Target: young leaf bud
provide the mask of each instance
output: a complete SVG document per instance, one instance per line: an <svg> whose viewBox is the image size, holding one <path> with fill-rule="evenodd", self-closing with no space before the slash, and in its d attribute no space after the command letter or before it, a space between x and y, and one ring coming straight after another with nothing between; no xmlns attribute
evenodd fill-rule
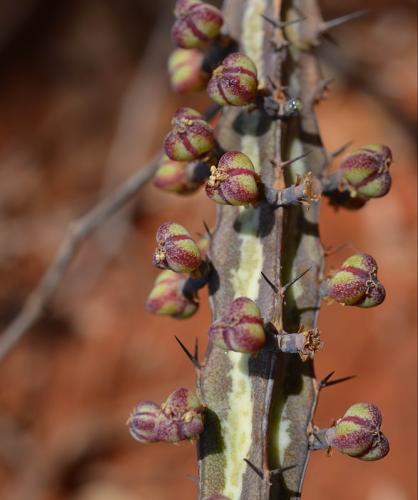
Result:
<svg viewBox="0 0 418 500"><path fill-rule="evenodd" d="M172 393L161 406L161 413L157 424L159 440L163 441L176 442L187 439L195 439L204 429L203 413L205 409L195 393L184 388L180 388Z"/></svg>
<svg viewBox="0 0 418 500"><path fill-rule="evenodd" d="M158 441L158 438L156 430L156 424L160 411L160 407L155 403L151 401L142 401L135 408L128 420L129 432L133 438L142 443L148 443Z"/></svg>
<svg viewBox="0 0 418 500"><path fill-rule="evenodd" d="M211 174L206 185L206 192L209 198L216 202L221 204L238 206L251 204L257 201L259 197L259 191L256 179L256 174L251 160L243 153L236 151L231 151L224 154L220 159L217 167L211 166Z"/></svg>
<svg viewBox="0 0 418 500"><path fill-rule="evenodd" d="M198 309L198 301L188 297L182 292L186 282L186 277L169 270L160 273L148 298L146 304L146 308L150 313L163 316L170 316L179 319L185 319L193 315Z"/></svg>
<svg viewBox="0 0 418 500"><path fill-rule="evenodd" d="M232 53L223 60L222 64L215 69L209 82L207 90L210 97L218 104L224 106L245 106L253 102L256 97L258 84L256 67L250 58L240 53Z"/></svg>
<svg viewBox="0 0 418 500"><path fill-rule="evenodd" d="M196 111L190 108L183 107L178 109L175 114L172 121L172 129L165 138L164 143L164 148L167 155L170 159L178 161L189 161L195 159L211 150L214 146L215 142L212 127L204 120L202 115Z"/></svg>
<svg viewBox="0 0 418 500"><path fill-rule="evenodd" d="M330 298L342 304L362 307L367 308L376 306L382 303L385 298L385 290L383 286L377 279L377 265L375 260L369 255L361 253L352 256L346 260L338 271L333 274L333 276L326 281L324 291L324 298Z"/></svg>
<svg viewBox="0 0 418 500"><path fill-rule="evenodd" d="M201 47L218 35L223 23L223 19L221 11L213 6L199 1L191 0L180 0L176 3L175 12L177 18L172 29L172 39L177 46L187 49Z"/></svg>
<svg viewBox="0 0 418 500"><path fill-rule="evenodd" d="M386 146L378 144L371 144L350 152L341 162L340 168L343 173L343 178L347 183L353 197L358 197L364 200L381 197L387 194L391 186L391 177L389 171L389 167L392 161L392 154L390 149Z"/></svg>
<svg viewBox="0 0 418 500"><path fill-rule="evenodd" d="M181 225L171 222L167 222L160 225L156 235L157 247L154 253L153 260L153 264L157 267L163 269L168 269L180 273L188 273L192 272L198 268L201 262L200 250L186 229Z"/></svg>
<svg viewBox="0 0 418 500"><path fill-rule="evenodd" d="M195 181L190 173L188 166L185 162L180 162L171 160L165 156L154 176L153 182L156 187L164 191L184 195L193 193L201 186L202 182Z"/></svg>
<svg viewBox="0 0 418 500"><path fill-rule="evenodd" d="M244 297L239 297L232 302L227 313L223 317L212 324L209 330L209 338L214 344L223 349L242 353L253 354L259 351L264 345L266 339L262 320L259 309L255 302L248 298Z"/></svg>
<svg viewBox="0 0 418 500"><path fill-rule="evenodd" d="M359 457L363 456L369 452L375 445L379 436L382 419L381 412L375 405L368 403L359 403L353 405L347 410L342 418L338 420L335 426L335 434L329 444L341 452L350 456Z"/></svg>
<svg viewBox="0 0 418 500"><path fill-rule="evenodd" d="M196 49L176 49L170 56L168 62L168 67L172 89L176 92L181 93L200 90L204 89L209 79L209 74L202 70L202 65L204 57L203 53Z"/></svg>

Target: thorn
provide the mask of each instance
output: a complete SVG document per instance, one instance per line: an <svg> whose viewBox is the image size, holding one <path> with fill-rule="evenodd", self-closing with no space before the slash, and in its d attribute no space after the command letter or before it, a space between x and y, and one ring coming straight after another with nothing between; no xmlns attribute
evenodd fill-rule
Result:
<svg viewBox="0 0 418 500"><path fill-rule="evenodd" d="M334 158L338 156L344 152L347 148L353 144L353 140L351 140L341 146L335 150L329 153L330 157L333 158Z"/></svg>
<svg viewBox="0 0 418 500"><path fill-rule="evenodd" d="M195 351L195 355L192 355L182 342L180 340L176 335L175 338L178 343L183 351L196 369L200 370L201 366L196 355L197 345L197 340L196 338Z"/></svg>
<svg viewBox="0 0 418 500"><path fill-rule="evenodd" d="M310 150L294 158L280 163L280 168L284 168L289 166L295 162L306 157L313 152Z"/></svg>
<svg viewBox="0 0 418 500"><path fill-rule="evenodd" d="M306 18L303 17L295 19L289 21L285 21L281 22L282 21L277 21L261 13L261 17L266 21L273 25L274 27L278 29L282 29L290 25L295 24L301 22L303 22Z"/></svg>
<svg viewBox="0 0 418 500"><path fill-rule="evenodd" d="M270 76L267 76L267 80L270 86L275 90L277 90L277 86L273 80Z"/></svg>
<svg viewBox="0 0 418 500"><path fill-rule="evenodd" d="M333 380L327 383L326 384L324 387L328 387L334 385L339 384L352 379L357 377L355 376L357 375L354 375L350 376L344 377L337 379Z"/></svg>
<svg viewBox="0 0 418 500"><path fill-rule="evenodd" d="M212 238L212 234L209 228L209 227L205 221L203 221L203 225L206 231L209 238Z"/></svg>
<svg viewBox="0 0 418 500"><path fill-rule="evenodd" d="M320 388L324 387L326 386L329 379L334 375L335 371L336 370L334 370L321 380L319 384Z"/></svg>
<svg viewBox="0 0 418 500"><path fill-rule="evenodd" d="M352 20L365 16L369 13L369 9L361 9L363 10L356 11L352 13L344 15L328 21L324 21L321 25L320 31L323 33L328 30L332 29Z"/></svg>
<svg viewBox="0 0 418 500"><path fill-rule="evenodd" d="M274 476L280 474L281 474L289 470L293 469L297 467L297 464L292 464L294 465L287 466L283 468L277 468L270 471L270 476Z"/></svg>
<svg viewBox="0 0 418 500"><path fill-rule="evenodd" d="M299 280L312 269L312 266L311 266L308 268L290 282L283 286L281 290L281 294L283 297L287 290Z"/></svg>
<svg viewBox="0 0 418 500"><path fill-rule="evenodd" d="M322 379L319 384L319 388L320 390L326 387L327 387L350 380L356 377L356 375L349 376L337 379L330 381L331 377L335 374L335 371L332 371L332 372Z"/></svg>
<svg viewBox="0 0 418 500"><path fill-rule="evenodd" d="M194 359L198 360L199 358L199 346L198 339L196 336L194 350L194 356L193 354Z"/></svg>
<svg viewBox="0 0 418 500"><path fill-rule="evenodd" d="M279 293L279 288L271 282L269 278L262 272L261 273L261 274L264 279L267 283L272 289L275 293Z"/></svg>
<svg viewBox="0 0 418 500"><path fill-rule="evenodd" d="M335 38L329 33L327 32L320 32L320 35L329 42L333 45L337 47L339 47L339 45Z"/></svg>
<svg viewBox="0 0 418 500"><path fill-rule="evenodd" d="M354 248L354 246L352 242L350 241L346 242L345 242L338 245L328 247L324 249L324 256L327 257L332 255L347 247L351 247Z"/></svg>
<svg viewBox="0 0 418 500"><path fill-rule="evenodd" d="M313 93L312 103L317 104L326 99L326 94L329 90L329 85L335 81L334 77L329 79L323 80L320 81Z"/></svg>
<svg viewBox="0 0 418 500"><path fill-rule="evenodd" d="M247 459L245 458L243 459L247 464L260 478L264 480L264 475L261 469L260 469L255 465Z"/></svg>

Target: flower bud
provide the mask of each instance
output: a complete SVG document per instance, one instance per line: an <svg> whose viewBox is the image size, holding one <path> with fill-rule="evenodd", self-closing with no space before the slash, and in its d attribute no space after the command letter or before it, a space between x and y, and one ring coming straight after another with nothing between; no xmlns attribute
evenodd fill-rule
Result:
<svg viewBox="0 0 418 500"><path fill-rule="evenodd" d="M357 457L362 457L368 453L376 444L380 434L380 428L382 421L382 416L380 411L375 405L368 403L359 403L353 405L347 410L342 418L337 421L335 428L335 435L331 440L330 445L346 455Z"/></svg>
<svg viewBox="0 0 418 500"><path fill-rule="evenodd" d="M212 324L209 330L209 337L212 342L220 348L237 352L253 354L259 351L265 345L265 334L259 308L254 301L245 297L239 297L232 302L227 313L223 317Z"/></svg>
<svg viewBox="0 0 418 500"><path fill-rule="evenodd" d="M177 110L172 121L172 129L165 138L164 143L165 152L170 159L178 161L188 161L193 160L210 151L213 147L215 142L212 127L204 120L202 115L193 109L184 107Z"/></svg>
<svg viewBox="0 0 418 500"><path fill-rule="evenodd" d="M201 262L200 250L186 229L181 225L171 222L167 222L160 225L156 235L157 247L154 253L153 260L153 264L157 267L163 269L168 269L180 273L188 273L192 272L198 268Z"/></svg>
<svg viewBox="0 0 418 500"><path fill-rule="evenodd" d="M256 179L256 174L251 160L243 153L236 151L231 151L224 154L220 159L217 167L211 166L211 174L206 185L206 192L209 198L216 202L221 204L238 206L250 204L256 202L259 197L259 191Z"/></svg>
<svg viewBox="0 0 418 500"><path fill-rule="evenodd" d="M389 443L385 435L381 431L375 439L375 441L370 449L366 453L362 455L357 457L358 458L365 461L375 461L383 458L389 453L390 449Z"/></svg>
<svg viewBox="0 0 418 500"><path fill-rule="evenodd" d="M183 291L186 281L186 277L169 270L160 273L148 298L146 304L146 308L150 313L163 316L170 316L179 319L185 319L193 315L198 310L198 304L197 300L185 296Z"/></svg>
<svg viewBox="0 0 418 500"><path fill-rule="evenodd" d="M219 34L221 28L223 23L223 19L220 10L213 6L199 1L191 0L181 0L176 3L175 12L177 19L174 24L172 30L172 39L177 46L187 49L201 47Z"/></svg>
<svg viewBox="0 0 418 500"><path fill-rule="evenodd" d="M251 103L256 99L258 83L257 76L257 70L252 60L248 57L239 53L232 53L223 60L222 64L215 69L209 82L207 90L210 97L218 104L224 106L245 106Z"/></svg>
<svg viewBox="0 0 418 500"><path fill-rule="evenodd" d="M385 290L383 286L377 279L377 262L369 255L361 253L352 256L346 260L338 271L334 273L332 277L327 280L324 294L325 298L330 298L345 305L351 305L366 308L377 306L383 302L385 298Z"/></svg>
<svg viewBox="0 0 418 500"><path fill-rule="evenodd" d="M200 90L204 89L208 81L209 76L206 72L202 70L202 65L204 57L203 53L196 49L176 49L170 56L168 62L168 67L172 89L176 92L181 93Z"/></svg>
<svg viewBox="0 0 418 500"><path fill-rule="evenodd" d="M343 160L339 166L343 173L343 178L347 183L351 192L352 196L367 200L368 199L381 197L388 193L391 186L391 177L389 171L389 167L392 161L392 154L390 149L386 146L378 144L371 144L350 152Z"/></svg>
<svg viewBox="0 0 418 500"><path fill-rule="evenodd" d="M156 187L164 191L183 195L193 193L201 186L202 182L194 181L192 177L189 174L188 163L175 161L165 157L154 175L153 182Z"/></svg>
<svg viewBox="0 0 418 500"><path fill-rule="evenodd" d="M155 403L151 401L142 401L137 406L132 413L128 420L129 432L133 438L142 443L148 443L158 441L156 426L157 421L160 411L160 407Z"/></svg>
<svg viewBox="0 0 418 500"><path fill-rule="evenodd" d="M157 421L158 433L159 439L163 441L176 442L187 439L195 439L204 429L203 413L205 408L200 402L196 394L184 388L180 388L172 393L161 406L161 414Z"/></svg>

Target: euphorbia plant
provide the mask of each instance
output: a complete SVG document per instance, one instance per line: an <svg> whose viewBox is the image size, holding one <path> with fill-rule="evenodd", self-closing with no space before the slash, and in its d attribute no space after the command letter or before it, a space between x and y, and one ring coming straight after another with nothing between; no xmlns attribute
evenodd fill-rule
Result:
<svg viewBox="0 0 418 500"><path fill-rule="evenodd" d="M327 197L333 205L354 208L386 194L390 188L391 152L387 146L372 143L347 153L334 173L326 173L332 157L323 147L314 110L325 87L314 51L328 27L339 23L324 23L315 0L225 0L223 11L198 0L177 0L172 37L179 49L170 59L169 67L174 89L180 91L201 89L206 84L209 96L222 108L216 130L199 111L184 107L176 111L164 143L165 155L154 181L157 187L183 196L202 187L217 208L217 226L201 241L195 241L179 221L163 223L158 229L154 265L163 269L147 302L149 312L184 320L198 311L198 288L208 285L213 318L208 328L209 346L203 361L188 353L197 371L196 394L185 389L176 390L162 406L146 401L140 403L129 420L132 435L141 442L197 440L199 467L199 498L239 500L286 499L299 497L310 451L334 448L349 456L368 461L382 459L390 449L387 440L380 430L382 419L380 412L372 403L356 403L330 428L318 429L312 421L320 390L331 382L328 377L319 383L314 377L313 356L323 346L317 324L321 300L368 309L382 304L386 291L377 278L377 262L367 253L356 253L343 262L340 268L329 274L324 271L324 252L319 237L319 211L322 198Z"/></svg>

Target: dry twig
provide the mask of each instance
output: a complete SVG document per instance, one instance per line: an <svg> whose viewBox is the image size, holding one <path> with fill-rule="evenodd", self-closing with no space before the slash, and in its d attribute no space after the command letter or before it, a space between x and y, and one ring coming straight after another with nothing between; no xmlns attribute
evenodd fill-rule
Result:
<svg viewBox="0 0 418 500"><path fill-rule="evenodd" d="M117 189L83 216L70 224L63 240L52 262L38 285L27 298L20 313L4 331L0 337L0 359L1 361L41 315L44 309L60 283L73 258L84 240L94 232L101 224L133 198L144 184L150 180L157 168L161 153L157 153L152 159L147 166L138 171Z"/></svg>

